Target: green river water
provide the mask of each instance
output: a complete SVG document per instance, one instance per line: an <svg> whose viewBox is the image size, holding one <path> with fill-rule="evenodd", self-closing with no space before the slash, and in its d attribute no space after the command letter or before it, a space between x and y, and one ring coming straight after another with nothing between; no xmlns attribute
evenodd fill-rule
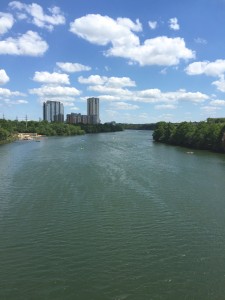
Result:
<svg viewBox="0 0 225 300"><path fill-rule="evenodd" d="M0 146L0 300L151 300L166 299L177 300L221 300L225 299L225 155L195 150L193 154L188 154L188 149L152 143L152 131L125 131L116 133L96 134L75 137L43 138L39 143L32 141L23 141Z"/></svg>

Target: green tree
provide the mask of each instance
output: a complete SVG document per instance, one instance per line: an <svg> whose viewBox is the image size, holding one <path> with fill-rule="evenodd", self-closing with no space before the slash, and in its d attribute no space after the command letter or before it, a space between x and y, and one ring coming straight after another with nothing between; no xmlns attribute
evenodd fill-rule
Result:
<svg viewBox="0 0 225 300"><path fill-rule="evenodd" d="M7 140L10 135L10 134L6 129L0 128L0 141L4 141Z"/></svg>
<svg viewBox="0 0 225 300"><path fill-rule="evenodd" d="M155 129L153 133L153 137L154 141L159 142L164 142L165 130L167 125L166 122L158 122L155 127Z"/></svg>

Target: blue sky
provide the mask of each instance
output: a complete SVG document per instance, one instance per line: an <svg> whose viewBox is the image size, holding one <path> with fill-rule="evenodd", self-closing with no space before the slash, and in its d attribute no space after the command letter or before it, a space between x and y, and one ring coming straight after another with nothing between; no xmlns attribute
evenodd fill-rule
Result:
<svg viewBox="0 0 225 300"><path fill-rule="evenodd" d="M172 122L205 120L209 117L225 117L225 0L65 0L8 1L1 0L0 7L0 118L24 120L26 116L30 120L39 120L42 116L42 102L49 100L64 102L65 114L72 112L86 114L86 99L93 96L100 98L100 118L102 122L154 123L163 120Z"/></svg>

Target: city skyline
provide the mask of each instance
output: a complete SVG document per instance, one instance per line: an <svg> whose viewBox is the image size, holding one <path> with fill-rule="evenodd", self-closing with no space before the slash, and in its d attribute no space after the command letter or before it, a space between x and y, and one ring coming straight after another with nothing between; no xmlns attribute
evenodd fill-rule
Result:
<svg viewBox="0 0 225 300"><path fill-rule="evenodd" d="M101 99L100 115L102 123L113 121L127 123L155 123L159 121L169 121L173 122L205 120L209 117L225 117L225 45L223 39L225 28L225 0L191 0L187 1L143 0L138 1L96 0L89 2L81 0L74 2L60 0L14 1L1 0L0 9L0 118L24 120L40 120L43 103L49 101L63 102L65 114L76 113L86 114L86 99L92 97Z"/></svg>

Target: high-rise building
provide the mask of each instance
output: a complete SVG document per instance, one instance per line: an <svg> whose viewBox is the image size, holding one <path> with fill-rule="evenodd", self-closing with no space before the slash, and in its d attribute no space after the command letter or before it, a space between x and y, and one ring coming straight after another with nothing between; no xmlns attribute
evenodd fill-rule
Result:
<svg viewBox="0 0 225 300"><path fill-rule="evenodd" d="M100 123L99 114L99 98L96 98L92 97L87 99L87 115L90 123L92 124L96 124Z"/></svg>
<svg viewBox="0 0 225 300"><path fill-rule="evenodd" d="M63 103L62 103L58 101L47 101L43 103L43 120L45 120L49 122L64 122L64 110Z"/></svg>

